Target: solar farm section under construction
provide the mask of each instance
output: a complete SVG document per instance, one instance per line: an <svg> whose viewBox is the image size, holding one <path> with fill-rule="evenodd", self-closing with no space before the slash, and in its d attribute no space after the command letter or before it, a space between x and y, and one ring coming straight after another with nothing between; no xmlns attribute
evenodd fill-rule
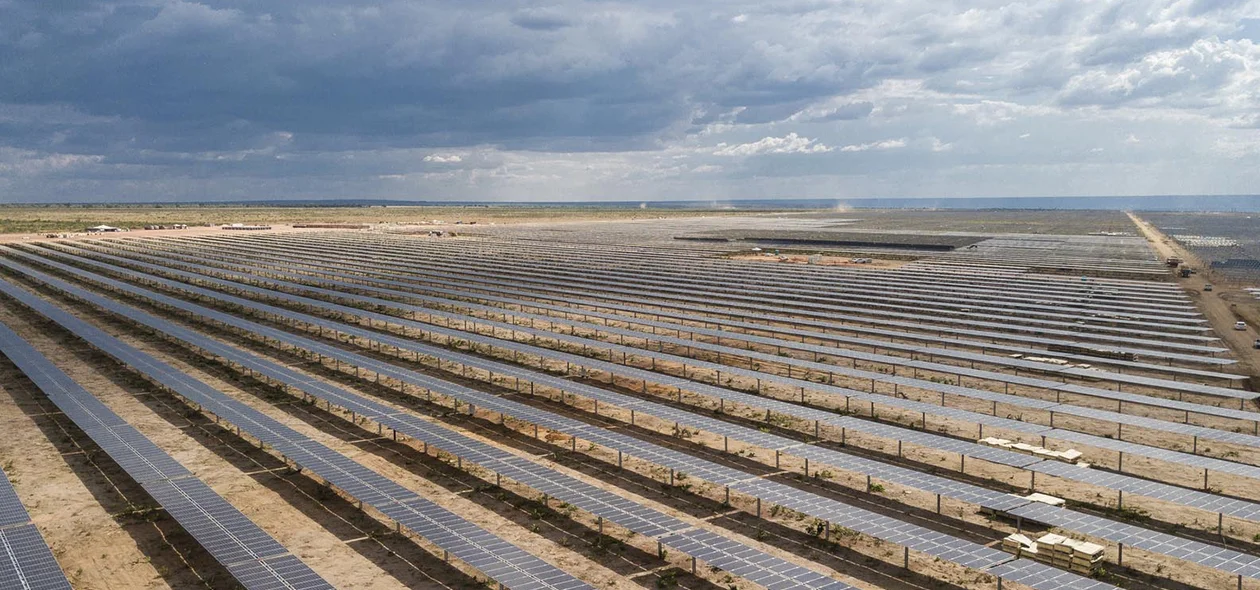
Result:
<svg viewBox="0 0 1260 590"><path fill-rule="evenodd" d="M1120 235L838 234L816 219L765 216L478 226L455 235L358 229L25 241L0 245L0 461L0 588L11 588L629 588L1260 589L1260 413L1250 374L1144 238Z"/></svg>

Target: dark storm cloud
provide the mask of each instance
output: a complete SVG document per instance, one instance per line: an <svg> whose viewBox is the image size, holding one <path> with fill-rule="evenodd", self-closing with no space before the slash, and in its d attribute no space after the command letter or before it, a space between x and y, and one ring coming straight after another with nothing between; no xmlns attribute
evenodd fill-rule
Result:
<svg viewBox="0 0 1260 590"><path fill-rule="evenodd" d="M1255 5L1225 0L1198 0L1164 4L1110 0L1080 4L1046 1L1000 3L833 1L618 2L446 0L366 4L327 0L58 0L0 0L0 195L0 200L47 199L71 190L95 198L238 195L250 186L290 187L297 197L353 188L353 194L392 194L403 181L408 191L451 190L505 194L579 182L586 191L624 190L628 178L647 193L660 177L682 185L693 170L705 179L819 174L860 169L856 162L909 168L941 165L943 146L986 144L993 125L1035 124L1036 117L1072 117L1076 109L1168 109L1221 122L1221 129L1254 129L1257 103ZM775 153L757 147L792 145L805 140L828 151ZM1221 137L1230 154L1253 153L1235 137ZM890 145L911 138L898 155L862 147ZM709 162L719 147L748 157ZM1025 153L1002 145L1001 162Z"/></svg>

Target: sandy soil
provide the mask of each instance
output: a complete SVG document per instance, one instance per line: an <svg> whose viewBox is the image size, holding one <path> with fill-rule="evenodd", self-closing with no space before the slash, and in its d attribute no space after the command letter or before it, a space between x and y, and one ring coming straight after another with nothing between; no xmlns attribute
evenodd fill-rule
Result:
<svg viewBox="0 0 1260 590"><path fill-rule="evenodd" d="M748 215L750 211L687 209L619 209L599 207L444 206L298 207L187 205L183 206L51 206L0 205L0 233L78 232L89 226L102 225L136 228L153 225L187 224L191 227L236 223L278 226L305 223L408 224L442 222L446 230L464 227L455 223L508 224L539 222L655 219L702 216Z"/></svg>
<svg viewBox="0 0 1260 590"><path fill-rule="evenodd" d="M136 229L131 231L123 232L88 233L80 231L65 233L65 239L76 240L102 240L136 238L153 237L174 237L204 235L217 235L241 230L225 230L218 226L209 227L203 226L191 226L187 229L150 230ZM270 230L249 230L249 233L280 233L334 231L353 231L351 230L334 230L318 228L300 228L285 224L272 225ZM0 233L0 243L8 243L47 239L47 232L39 233Z"/></svg>

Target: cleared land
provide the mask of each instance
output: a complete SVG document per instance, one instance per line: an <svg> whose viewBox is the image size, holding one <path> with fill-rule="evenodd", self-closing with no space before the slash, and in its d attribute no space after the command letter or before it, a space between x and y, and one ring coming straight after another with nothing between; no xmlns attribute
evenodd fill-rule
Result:
<svg viewBox="0 0 1260 590"><path fill-rule="evenodd" d="M895 232L872 227L893 214L876 213L842 228L815 214L632 220L587 219L456 226L459 237L416 235L395 229L112 235L109 239L21 240L0 246L0 321L332 586L343 588L599 587L604 588L1075 588L1260 588L1260 412L1238 349L1221 340L1221 314L1174 280L1134 220L1121 227L1105 216L1000 215L983 230L958 217L935 235L904 222ZM256 587L150 496L136 475L15 366L0 359L0 463L74 588ZM880 233L890 236L873 265L793 251L787 264L762 264L780 236ZM405 520L399 511L421 504L481 530L497 552L469 553L458 532ZM1101 562L1042 543L1037 553L1012 552L1002 539L1020 531L1035 539L1050 531L1098 545ZM492 559L512 553L537 564L525 579ZM740 242L682 240L679 236L737 234ZM1026 496L1034 491L1066 499L1058 508ZM956 243L954 249L908 251L904 245ZM922 224L945 218L911 212Z"/></svg>
<svg viewBox="0 0 1260 590"><path fill-rule="evenodd" d="M26 206L0 206L0 234L15 233L79 232L90 226L106 225L136 229L149 225L186 224L190 226L220 225L234 223L280 225L315 223L415 224L438 220L453 225L456 221L484 223L518 223L557 220L623 220L724 215L733 213L713 210L625 209L586 207L423 207L419 206L335 207L176 206Z"/></svg>
<svg viewBox="0 0 1260 590"><path fill-rule="evenodd" d="M1101 232L1133 233L1134 227L1120 211L1050 210L916 210L894 209L888 210L854 209L814 214L818 219L834 219L837 227L850 227L874 230L941 232L970 232L982 234L1032 234L1077 235Z"/></svg>

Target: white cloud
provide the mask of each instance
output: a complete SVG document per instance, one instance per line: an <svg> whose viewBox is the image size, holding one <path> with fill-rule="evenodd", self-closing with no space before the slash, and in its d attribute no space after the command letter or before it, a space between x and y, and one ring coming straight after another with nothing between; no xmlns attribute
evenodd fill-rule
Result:
<svg viewBox="0 0 1260 590"><path fill-rule="evenodd" d="M423 160L425 162L442 164L453 163L459 163L463 161L463 157L458 154L429 154L424 157Z"/></svg>
<svg viewBox="0 0 1260 590"><path fill-rule="evenodd" d="M30 150L8 148L0 146L0 174L18 176L34 176L71 171L76 168L81 168L99 164L105 160L103 155L81 155L53 153L49 154L41 153Z"/></svg>
<svg viewBox="0 0 1260 590"><path fill-rule="evenodd" d="M904 148L907 144L906 139L891 139L867 143L846 145L840 148L840 152L860 152L872 150L886 150Z"/></svg>
<svg viewBox="0 0 1260 590"><path fill-rule="evenodd" d="M831 152L833 148L818 142L814 139L800 136L794 131L782 137L767 136L755 142L734 145L718 144L713 152L714 155L730 157L738 157L769 154L808 154Z"/></svg>
<svg viewBox="0 0 1260 590"><path fill-rule="evenodd" d="M1243 159L1252 156L1260 155L1260 140L1257 139L1234 136L1221 138L1214 141L1211 147L1211 151L1220 156L1233 160Z"/></svg>

